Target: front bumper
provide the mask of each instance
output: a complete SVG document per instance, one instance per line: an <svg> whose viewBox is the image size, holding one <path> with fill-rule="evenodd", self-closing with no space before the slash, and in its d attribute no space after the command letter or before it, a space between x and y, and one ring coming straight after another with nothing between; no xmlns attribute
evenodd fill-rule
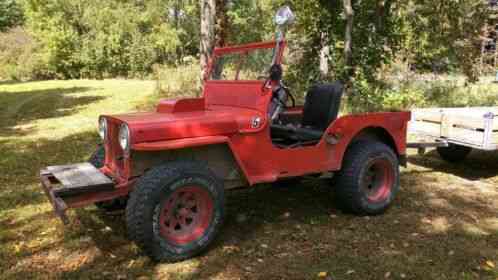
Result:
<svg viewBox="0 0 498 280"><path fill-rule="evenodd" d="M117 189L114 182L91 164L87 163L81 163L79 164L57 166L50 166L40 171L40 176L41 184L54 209L55 214L60 217L64 224L68 224L69 221L66 214L66 209L73 208L82 207L96 202L108 200L122 195L125 188Z"/></svg>

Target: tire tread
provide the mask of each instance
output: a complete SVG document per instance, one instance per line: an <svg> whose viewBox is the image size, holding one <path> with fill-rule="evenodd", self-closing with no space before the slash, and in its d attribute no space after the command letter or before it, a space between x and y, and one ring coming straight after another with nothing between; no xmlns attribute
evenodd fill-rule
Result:
<svg viewBox="0 0 498 280"><path fill-rule="evenodd" d="M360 170L365 161L371 157L376 153L387 153L389 157L393 160L398 169L398 160L396 155L391 148L382 142L369 140L360 140L355 142L348 148L344 157L341 171L338 172L337 177L334 181L337 184L336 189L336 199L339 206L345 210L360 215L366 215L379 214L385 211L387 207L378 211L373 211L364 207L360 198L358 178L357 174ZM399 170L395 179L395 192L399 186Z"/></svg>
<svg viewBox="0 0 498 280"><path fill-rule="evenodd" d="M138 181L131 194L127 205L125 217L127 228L129 238L133 241L148 255L156 261L162 261L177 262L188 258L199 253L203 248L184 254L173 254L164 250L160 250L153 240L154 239L147 227L146 222L142 217L146 216L147 208L147 204L152 194L158 186L164 185L165 178L170 184L176 179L187 174L199 174L216 180L218 185L223 189L223 184L205 165L198 162L190 161L174 161L155 167L150 170ZM224 196L222 196L222 203L224 203ZM213 235L216 235L218 227Z"/></svg>

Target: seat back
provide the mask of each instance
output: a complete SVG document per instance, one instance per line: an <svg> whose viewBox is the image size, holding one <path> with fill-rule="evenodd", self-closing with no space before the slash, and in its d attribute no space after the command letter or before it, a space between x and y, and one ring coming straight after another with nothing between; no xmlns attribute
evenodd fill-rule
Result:
<svg viewBox="0 0 498 280"><path fill-rule="evenodd" d="M339 82L335 82L331 84L327 84L315 85L311 87L306 96L303 111L303 116L302 125L323 131L337 118L339 111L341 98L343 93L343 85Z"/></svg>

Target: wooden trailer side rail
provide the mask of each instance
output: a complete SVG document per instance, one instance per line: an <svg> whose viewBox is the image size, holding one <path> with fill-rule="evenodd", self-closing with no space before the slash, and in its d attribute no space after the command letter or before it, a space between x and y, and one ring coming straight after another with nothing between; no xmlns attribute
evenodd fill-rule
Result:
<svg viewBox="0 0 498 280"><path fill-rule="evenodd" d="M483 150L494 150L498 149L498 122L493 121L498 113L498 107L474 107L472 108L444 108L416 109L412 111L412 119L409 123L409 133L418 137L429 137L446 141L451 143Z"/></svg>

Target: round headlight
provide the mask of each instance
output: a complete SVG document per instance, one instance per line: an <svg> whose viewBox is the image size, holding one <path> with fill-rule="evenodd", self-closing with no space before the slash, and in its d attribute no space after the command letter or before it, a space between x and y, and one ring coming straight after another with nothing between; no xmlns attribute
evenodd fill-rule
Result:
<svg viewBox="0 0 498 280"><path fill-rule="evenodd" d="M102 117L99 120L99 134L103 141L104 139L105 141L107 134L107 122L106 118Z"/></svg>
<svg viewBox="0 0 498 280"><path fill-rule="evenodd" d="M130 139L130 132L128 126L129 125L123 124L120 126L119 135L119 143L121 147L124 151L127 151L129 149Z"/></svg>

